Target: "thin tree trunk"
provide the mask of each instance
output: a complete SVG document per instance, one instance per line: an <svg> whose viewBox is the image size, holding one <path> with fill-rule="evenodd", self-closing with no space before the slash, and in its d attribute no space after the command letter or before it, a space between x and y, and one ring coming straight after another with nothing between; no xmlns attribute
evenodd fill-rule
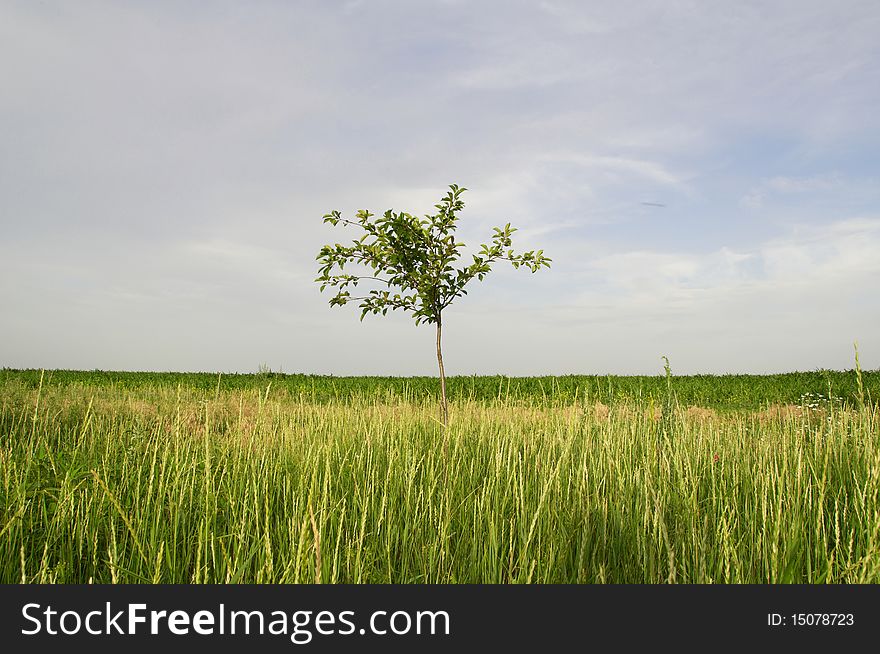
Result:
<svg viewBox="0 0 880 654"><path fill-rule="evenodd" d="M441 391L441 406L442 420L444 431L448 425L448 405L447 401L445 373L442 356L441 345L442 319L438 314L436 334L437 334L436 344L437 350L437 358L439 367Z"/></svg>

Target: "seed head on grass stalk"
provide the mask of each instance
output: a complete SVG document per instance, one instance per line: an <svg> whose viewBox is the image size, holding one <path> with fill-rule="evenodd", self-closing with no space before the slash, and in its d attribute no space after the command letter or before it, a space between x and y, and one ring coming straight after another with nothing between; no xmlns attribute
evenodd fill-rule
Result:
<svg viewBox="0 0 880 654"><path fill-rule="evenodd" d="M460 212L465 207L460 195L467 189L452 184L446 196L435 206L437 213L420 218L405 212L387 211L377 219L367 210L357 211L356 220L344 219L338 210L324 216L324 223L354 227L364 233L350 245L324 245L318 255L319 275L316 279L322 291L329 286L337 292L329 301L330 306L341 306L358 301L362 320L368 314L387 314L388 310L404 310L412 315L417 325L423 322L436 325L436 351L440 377L442 423L445 429L448 424L448 407L441 341L443 311L457 298L467 294L465 287L474 278L482 281L496 261L509 261L514 268L528 268L534 273L544 266L549 268L551 260L540 250L516 254L512 248L512 234L517 230L509 224L495 228L490 244L483 244L478 254L473 255L471 264L456 267L465 244L455 239ZM355 272L343 272L347 263L356 268ZM358 288L358 294L353 296L350 288Z"/></svg>
<svg viewBox="0 0 880 654"><path fill-rule="evenodd" d="M672 384L672 373L669 358L665 355L661 357L664 362L664 366L666 386L661 415L661 433L666 440L671 437L675 430L675 419L676 399Z"/></svg>

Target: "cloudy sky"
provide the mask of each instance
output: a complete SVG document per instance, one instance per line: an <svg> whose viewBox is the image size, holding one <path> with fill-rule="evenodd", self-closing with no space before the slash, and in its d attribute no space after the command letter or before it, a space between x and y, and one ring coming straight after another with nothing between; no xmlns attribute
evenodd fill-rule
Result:
<svg viewBox="0 0 880 654"><path fill-rule="evenodd" d="M880 365L880 4L860 1L419 2L1 2L0 11L0 367L253 372L262 364L282 371L345 374L435 374L432 328L400 315L359 320L355 307L330 308L314 281L320 245L356 236L320 221L330 209L429 213L451 182L468 187L460 235L474 245L487 241L495 224L514 223L519 248L543 248L555 263L538 274L500 268L444 314L445 359L448 374L658 373L666 354L677 373L769 372L853 367L853 341L858 341L864 369Z"/></svg>

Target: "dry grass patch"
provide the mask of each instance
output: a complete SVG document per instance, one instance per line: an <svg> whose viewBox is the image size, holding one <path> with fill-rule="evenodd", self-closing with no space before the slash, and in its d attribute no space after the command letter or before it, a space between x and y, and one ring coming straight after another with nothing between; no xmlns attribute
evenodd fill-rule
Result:
<svg viewBox="0 0 880 654"><path fill-rule="evenodd" d="M715 410L703 407L695 406L689 406L685 412L686 417L691 420L698 422L708 422L717 420L719 417Z"/></svg>

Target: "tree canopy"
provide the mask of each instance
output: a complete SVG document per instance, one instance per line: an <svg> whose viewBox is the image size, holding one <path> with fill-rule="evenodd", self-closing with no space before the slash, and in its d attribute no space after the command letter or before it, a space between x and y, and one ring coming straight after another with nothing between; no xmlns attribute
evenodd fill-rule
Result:
<svg viewBox="0 0 880 654"><path fill-rule="evenodd" d="M405 212L387 211L380 217L366 210L358 210L355 221L343 218L338 210L324 215L324 222L335 226L340 224L360 228L364 233L349 246L339 243L322 247L318 256L321 290L332 286L337 292L330 300L330 306L341 306L356 301L361 311L361 321L368 314L386 314L388 310L402 309L412 314L417 324L440 322L442 313L455 299L467 293L465 286L475 278L482 280L491 270L495 261L508 261L516 268L525 267L535 272L542 267L549 267L551 260L540 250L514 253L511 235L517 230L509 224L495 228L490 244L483 244L479 253L472 255L472 261L462 266L460 261L465 244L455 239L455 233L464 203L460 197L466 189L454 184L441 202L435 205L437 213L420 218ZM364 293L352 295L352 290L369 281L373 287ZM361 270L353 269L358 263ZM347 264L351 272L344 271Z"/></svg>

